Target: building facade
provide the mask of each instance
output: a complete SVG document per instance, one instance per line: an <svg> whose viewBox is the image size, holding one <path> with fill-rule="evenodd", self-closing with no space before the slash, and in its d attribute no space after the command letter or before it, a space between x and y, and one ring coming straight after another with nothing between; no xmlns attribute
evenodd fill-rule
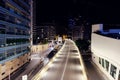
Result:
<svg viewBox="0 0 120 80"><path fill-rule="evenodd" d="M83 39L83 27L81 26L74 26L74 28L72 30L72 39L75 41L79 39Z"/></svg>
<svg viewBox="0 0 120 80"><path fill-rule="evenodd" d="M90 40L91 30L91 26L89 25L78 25L80 26L75 26L73 27L71 32L72 36L72 38L74 41L79 39Z"/></svg>
<svg viewBox="0 0 120 80"><path fill-rule="evenodd" d="M46 39L47 41L50 40L54 40L56 35L56 30L54 25L50 24L43 24L39 26L36 26L34 31L36 32L33 32L37 35L34 36L35 40L34 38L35 42L36 43L44 42Z"/></svg>
<svg viewBox="0 0 120 80"><path fill-rule="evenodd" d="M35 44L36 42L37 33L36 32L37 28L36 23L36 0L33 0L33 25L32 29L33 27L32 31L32 35L33 39L32 37L33 43L31 44Z"/></svg>
<svg viewBox="0 0 120 80"><path fill-rule="evenodd" d="M1 80L9 76L10 76L10 74L17 70L17 69L23 65L27 62L29 61L30 51L30 41L31 35L30 37L31 29L31 4L32 0L0 0L0 80Z"/></svg>
<svg viewBox="0 0 120 80"><path fill-rule="evenodd" d="M119 36L120 36L120 34L118 33L112 33L111 31L109 32L104 32L103 29L103 24L95 24L97 25L93 25L92 28L91 44L92 58L93 62L99 67L99 69L105 73L109 79L110 80L120 80L120 39L116 38Z"/></svg>

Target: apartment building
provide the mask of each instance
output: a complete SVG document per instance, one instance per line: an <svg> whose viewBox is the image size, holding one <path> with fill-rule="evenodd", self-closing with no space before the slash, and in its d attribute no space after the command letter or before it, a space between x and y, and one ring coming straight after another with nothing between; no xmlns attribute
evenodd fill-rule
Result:
<svg viewBox="0 0 120 80"><path fill-rule="evenodd" d="M31 4L32 0L0 0L0 80L1 80L9 76L11 76L9 75L18 69L18 68L22 66L26 63L29 62L30 50L30 41L31 35L30 37L31 29Z"/></svg>
<svg viewBox="0 0 120 80"><path fill-rule="evenodd" d="M33 43L37 43L35 44L42 42L50 40L54 40L56 35L56 32L55 25L51 23L43 23L45 24L40 24L40 26L34 26L34 33L33 31L34 35L34 38L35 42Z"/></svg>

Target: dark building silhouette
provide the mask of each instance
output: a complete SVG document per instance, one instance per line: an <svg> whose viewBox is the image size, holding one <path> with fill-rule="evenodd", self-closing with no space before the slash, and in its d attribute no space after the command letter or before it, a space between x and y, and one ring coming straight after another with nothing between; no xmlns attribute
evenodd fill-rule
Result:
<svg viewBox="0 0 120 80"><path fill-rule="evenodd" d="M35 29L36 27L36 34L35 39L36 39L34 43L39 43L50 40L54 40L56 35L56 32L55 25L51 23L43 23L45 24L40 24L40 26L36 26Z"/></svg>

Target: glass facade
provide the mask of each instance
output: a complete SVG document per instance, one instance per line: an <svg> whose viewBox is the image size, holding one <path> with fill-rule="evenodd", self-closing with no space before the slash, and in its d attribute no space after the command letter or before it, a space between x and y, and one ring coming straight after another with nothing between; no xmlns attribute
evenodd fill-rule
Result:
<svg viewBox="0 0 120 80"><path fill-rule="evenodd" d="M31 17L30 10L30 6L31 0L0 0L0 61L1 65L3 60L4 63L5 60L14 56L17 56L18 58L17 54L23 54L24 51L24 55L25 54L29 53L30 49L29 50L30 44L30 27L31 29L30 24L31 24L30 17Z"/></svg>

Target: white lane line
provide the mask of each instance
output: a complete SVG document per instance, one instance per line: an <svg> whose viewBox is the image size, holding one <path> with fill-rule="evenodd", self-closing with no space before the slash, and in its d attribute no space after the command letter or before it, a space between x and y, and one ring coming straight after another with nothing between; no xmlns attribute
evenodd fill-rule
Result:
<svg viewBox="0 0 120 80"><path fill-rule="evenodd" d="M61 80L63 80L65 72L67 66L69 54L70 48L68 45L68 53L65 65L62 75Z"/></svg>

